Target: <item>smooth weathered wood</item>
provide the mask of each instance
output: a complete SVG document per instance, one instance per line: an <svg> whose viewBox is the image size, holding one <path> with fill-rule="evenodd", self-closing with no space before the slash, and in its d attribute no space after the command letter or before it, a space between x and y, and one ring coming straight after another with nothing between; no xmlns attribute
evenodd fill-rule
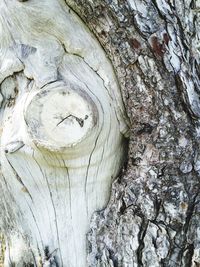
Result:
<svg viewBox="0 0 200 267"><path fill-rule="evenodd" d="M87 267L87 256L86 235L89 230L90 219L94 211L104 208L109 199L111 183L121 169L125 157L126 143L125 137L128 131L127 120L118 83L111 64L98 42L73 11L68 8L63 1L28 1L24 3L9 0L1 2L0 7L1 26L3 30L0 35L1 43L1 67L0 71L2 102L1 107L1 185L2 189L1 200L1 230L6 239L5 266L43 265L48 266Z"/></svg>

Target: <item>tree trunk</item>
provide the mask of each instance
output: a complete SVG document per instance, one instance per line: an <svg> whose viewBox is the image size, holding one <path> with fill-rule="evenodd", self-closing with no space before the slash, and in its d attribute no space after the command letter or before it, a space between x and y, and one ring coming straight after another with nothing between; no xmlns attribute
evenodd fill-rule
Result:
<svg viewBox="0 0 200 267"><path fill-rule="evenodd" d="M199 147L200 131L200 110L199 89L200 83L199 60L200 1L190 0L155 0L151 1L137 0L95 0L56 0L46 1L31 0L25 1L5 0L0 3L1 43L1 70L0 74L2 98L1 118L2 122L1 153L2 178L1 213L2 240L1 244L2 258L5 266L40 265L76 267L115 267L200 266L200 199L199 195L200 155ZM71 93L60 85L63 81L72 91L71 101L75 98L81 109L71 115L73 108L65 115L61 109L62 118L46 125L46 121L51 121L57 111L43 112L44 103L51 103L48 97L49 91L58 104L65 98L58 97L60 92ZM74 150L71 146L70 159L75 158L71 166L72 172L69 176L74 184L73 198L69 202L70 192L61 189L67 175L67 167L57 170L60 165L59 151L68 148L75 143L80 143L83 147ZM31 143L23 130L18 134L21 121L19 114L24 114L26 125L30 128ZM43 135L43 128L61 125L63 127L52 136L49 130ZM40 170L46 180L39 185L38 192L31 182L34 178L40 180ZM93 125L102 125L103 135L99 129L89 134L91 142L84 139L90 129L96 129ZM72 236L71 240L78 243L74 247L67 235L74 228L77 235ZM32 95L23 109L23 96L27 93ZM128 152L126 152L127 124L130 124ZM39 161L38 167L30 168L34 157ZM118 175L109 194L109 190L112 179ZM62 133L72 132L66 141ZM121 164L126 153L128 158L121 169ZM81 18L88 29L76 17L73 11ZM68 125L66 121L70 120L70 130L61 124ZM40 151L35 155L32 151L38 147ZM18 190L22 190L26 197L20 195ZM77 186L81 182L84 192ZM127 122L124 106L130 122ZM96 190L91 191L90 182ZM69 183L64 185L65 189L70 187ZM106 208L103 210L110 196L110 200ZM11 133L13 123L16 129ZM37 88L44 90L42 95ZM73 214L67 212L71 207ZM87 232L87 251L85 236ZM121 99L120 90L122 94L124 105ZM55 177L61 182L54 182ZM80 178L84 177L83 185ZM89 115L89 120L83 120ZM94 177L98 177L94 183Z"/></svg>

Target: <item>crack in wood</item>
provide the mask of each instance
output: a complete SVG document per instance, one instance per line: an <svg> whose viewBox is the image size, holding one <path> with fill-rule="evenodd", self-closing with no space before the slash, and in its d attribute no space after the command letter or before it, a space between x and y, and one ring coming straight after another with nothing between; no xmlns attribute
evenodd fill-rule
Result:
<svg viewBox="0 0 200 267"><path fill-rule="evenodd" d="M58 126L66 120L71 117L74 118L75 118L75 119L78 123L80 126L81 127L85 126L84 125L84 119L85 121L88 117L88 115L85 116L85 119L79 118L72 114L69 115L65 117L58 123L57 124L56 126Z"/></svg>

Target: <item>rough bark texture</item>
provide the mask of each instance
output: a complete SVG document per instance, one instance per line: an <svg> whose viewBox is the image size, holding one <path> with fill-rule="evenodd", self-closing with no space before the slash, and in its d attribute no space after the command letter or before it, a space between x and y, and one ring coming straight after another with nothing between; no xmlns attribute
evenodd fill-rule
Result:
<svg viewBox="0 0 200 267"><path fill-rule="evenodd" d="M93 217L91 230L89 234L89 252L90 266L146 266L150 267L163 266L200 266L200 260L199 176L200 166L199 141L200 136L199 127L200 112L199 91L199 27L200 23L199 16L200 2L191 0L167 0L139 1L135 0L123 1L98 0L94 1L65 0L73 8L95 34L107 53L116 71L123 92L124 100L131 123L131 133L127 166L120 178L114 183L110 202L106 210L98 213Z"/></svg>
<svg viewBox="0 0 200 267"><path fill-rule="evenodd" d="M110 202L105 210L94 214L91 224L91 229L88 235L88 250L89 266L108 267L144 267L171 266L191 267L200 266L200 201L199 191L200 159L199 142L200 136L199 67L199 28L200 18L199 13L200 5L199 0L154 0L150 1L138 0L65 0L67 4L80 16L97 38L106 52L114 67L122 90L124 101L131 124L131 131L127 164L124 168L119 178L113 185Z"/></svg>

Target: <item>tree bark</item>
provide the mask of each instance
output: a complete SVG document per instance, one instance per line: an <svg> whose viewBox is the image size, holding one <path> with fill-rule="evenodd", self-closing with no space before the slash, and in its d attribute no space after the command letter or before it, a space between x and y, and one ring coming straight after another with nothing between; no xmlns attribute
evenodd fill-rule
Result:
<svg viewBox="0 0 200 267"><path fill-rule="evenodd" d="M91 231L89 236L90 242L90 258L92 266L159 266L196 266L200 265L199 244L199 116L199 9L199 1L120 1L70 1L65 1L75 10L97 37L113 64L123 92L124 100L131 123L131 132L127 168L113 186L111 200L106 210L99 213L93 218Z"/></svg>
<svg viewBox="0 0 200 267"><path fill-rule="evenodd" d="M129 0L125 1L95 0L65 0L66 5L76 12L95 36L104 49L114 68L122 93L126 111L130 121L130 130L129 145L127 161L117 179L113 184L110 200L106 208L93 214L90 230L87 236L88 240L88 266L111 267L148 267L167 266L194 267L200 266L200 199L199 195L200 155L199 147L200 131L200 109L199 90L200 82L199 63L200 55L199 51L200 7L199 1L189 0L157 0L149 1ZM2 218L5 218L3 210Z"/></svg>

